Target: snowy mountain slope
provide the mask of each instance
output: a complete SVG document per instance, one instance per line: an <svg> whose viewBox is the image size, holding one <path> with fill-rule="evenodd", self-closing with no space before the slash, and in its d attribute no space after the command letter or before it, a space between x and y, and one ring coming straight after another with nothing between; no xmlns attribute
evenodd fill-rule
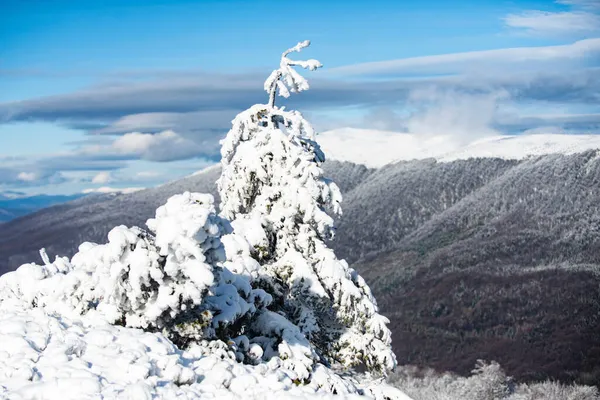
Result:
<svg viewBox="0 0 600 400"><path fill-rule="evenodd" d="M420 138L416 135L387 131L350 128L342 128L319 133L318 141L329 160L347 161L376 168L398 160L409 160L435 157L448 151L459 148L458 144L454 143L450 137Z"/></svg>
<svg viewBox="0 0 600 400"><path fill-rule="evenodd" d="M318 140L328 157L333 160L348 161L373 167L379 167L392 162L430 158L445 162L480 157L494 157L506 159L523 159L528 157L555 153L572 154L592 149L600 149L600 135L533 134L529 135L511 135L487 137L466 144L449 135L427 136L389 131L349 128L342 128L319 133Z"/></svg>
<svg viewBox="0 0 600 400"><path fill-rule="evenodd" d="M441 163L431 159L400 162L388 165L375 171L351 191L344 193L344 214L338 224L338 233L334 246L340 255L352 262L389 249L394 249L400 240L438 214L451 207L466 196L482 188L518 164L515 160L487 159L459 160L454 162Z"/></svg>
<svg viewBox="0 0 600 400"><path fill-rule="evenodd" d="M497 136L478 140L473 142L462 148L446 153L440 155L436 157L439 161L451 161L479 157L491 158L492 157L506 159L523 159L529 157L550 154L563 154L567 155L585 152L588 150L600 149L600 135L576 135L554 134L531 134L527 135L513 135Z"/></svg>
<svg viewBox="0 0 600 400"><path fill-rule="evenodd" d="M595 354L600 345L597 334L600 299L595 294L600 283L600 210L597 205L600 198L600 160L596 150L574 155L547 155L519 162L435 213L428 219L396 236L395 243L386 242L388 249L358 261L354 265L371 285L382 309L390 316L397 357L408 362L467 373L475 359L482 358L498 360L517 379L530 380L547 378L598 384L597 370L600 360ZM389 234L381 221L370 226L368 246ZM465 180L479 176L473 160L465 161ZM385 204L375 203L374 215L397 203L404 212L403 202ZM427 210L435 209L428 200L434 196L424 196L418 205L425 204ZM409 219L422 215L417 208L403 218ZM443 195L445 188L441 182L436 184L438 196ZM451 349L441 357L439 348ZM354 241L354 247L361 247L360 242Z"/></svg>

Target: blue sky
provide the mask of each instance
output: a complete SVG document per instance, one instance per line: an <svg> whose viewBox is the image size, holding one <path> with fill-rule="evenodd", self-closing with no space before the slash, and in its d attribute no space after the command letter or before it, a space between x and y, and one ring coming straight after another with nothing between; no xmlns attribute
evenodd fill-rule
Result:
<svg viewBox="0 0 600 400"><path fill-rule="evenodd" d="M87 1L0 0L0 191L15 190L31 193L73 193L105 187L147 187L194 172L218 160L218 140L223 136L236 113L256 102L267 102L261 83L277 64L281 51L307 38L314 44L301 55L320 60L326 68L307 75L313 89L281 103L301 109L320 130L349 126L414 133L418 135L451 134L466 142L483 135L514 133L600 133L600 0L524 1L367 1L276 1Z"/></svg>

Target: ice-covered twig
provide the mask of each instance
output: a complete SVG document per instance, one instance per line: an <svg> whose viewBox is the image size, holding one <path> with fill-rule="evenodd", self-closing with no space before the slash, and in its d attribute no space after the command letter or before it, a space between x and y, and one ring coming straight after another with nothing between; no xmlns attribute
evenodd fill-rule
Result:
<svg viewBox="0 0 600 400"><path fill-rule="evenodd" d="M48 265L51 264L45 248L41 248L39 251L41 257L43 262L44 262L44 265Z"/></svg>
<svg viewBox="0 0 600 400"><path fill-rule="evenodd" d="M288 98L291 92L300 92L309 88L308 81L292 68L298 66L313 71L323 66L318 60L312 59L304 61L298 61L292 60L287 57L291 52L299 52L304 48L310 46L310 41L306 40L289 49L282 53L280 68L272 72L265 82L264 88L269 94L269 105L272 109L275 105L275 97L279 89L279 95Z"/></svg>

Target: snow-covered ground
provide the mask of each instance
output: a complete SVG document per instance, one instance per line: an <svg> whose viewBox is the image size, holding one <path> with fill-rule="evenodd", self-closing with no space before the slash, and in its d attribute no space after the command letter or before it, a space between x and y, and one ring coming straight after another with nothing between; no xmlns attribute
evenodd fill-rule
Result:
<svg viewBox="0 0 600 400"><path fill-rule="evenodd" d="M314 387L295 385L287 374L280 369L277 363L268 363L252 366L239 363L224 349L196 346L183 353L161 334L110 325L99 320L81 319L72 320L58 315L49 315L40 308L25 309L19 307L0 312L0 400L57 399L67 400L104 399L150 400L154 398L169 399L290 399L315 398L322 399L363 398L357 395L336 396L322 392L315 392Z"/></svg>
<svg viewBox="0 0 600 400"><path fill-rule="evenodd" d="M350 128L343 128L323 132L318 135L318 140L324 152L331 159L359 163L372 167L380 167L391 162L416 159L435 158L441 161L450 161L480 157L495 157L507 159L521 159L531 156L555 153L572 154L592 149L600 149L600 135L533 134L529 135L508 135L488 137L464 144L450 136L425 136L387 131Z"/></svg>

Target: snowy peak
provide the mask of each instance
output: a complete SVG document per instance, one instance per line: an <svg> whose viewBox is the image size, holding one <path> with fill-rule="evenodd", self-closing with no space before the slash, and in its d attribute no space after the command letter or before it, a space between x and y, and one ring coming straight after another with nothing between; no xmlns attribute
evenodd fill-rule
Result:
<svg viewBox="0 0 600 400"><path fill-rule="evenodd" d="M341 128L320 133L316 138L328 159L340 161L348 161L372 167L380 167L394 161L426 158L434 156L429 142L411 134L388 131L351 128Z"/></svg>
<svg viewBox="0 0 600 400"><path fill-rule="evenodd" d="M508 135L491 137L475 141L461 149L444 154L437 158L441 161L451 161L478 157L487 158L518 159L523 159L532 156L538 156L548 154L574 154L583 152L594 149L600 149L600 135L578 135L556 134L533 134L531 135Z"/></svg>
<svg viewBox="0 0 600 400"><path fill-rule="evenodd" d="M439 161L446 162L462 159L481 158L522 159L528 157L554 153L573 154L592 149L600 149L600 135L533 134L529 135L507 135L487 137L465 144L455 137L450 135L427 136L389 131L349 128L341 128L320 133L317 139L328 158L333 160L354 162L371 167L379 167L393 162L417 159L435 158Z"/></svg>

